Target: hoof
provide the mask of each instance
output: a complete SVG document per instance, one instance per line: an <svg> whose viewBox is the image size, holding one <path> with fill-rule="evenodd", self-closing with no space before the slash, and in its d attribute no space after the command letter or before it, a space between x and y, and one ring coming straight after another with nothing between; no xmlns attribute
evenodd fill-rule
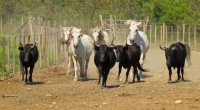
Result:
<svg viewBox="0 0 200 110"><path fill-rule="evenodd" d="M124 84L128 84L128 81L125 81Z"/></svg>
<svg viewBox="0 0 200 110"><path fill-rule="evenodd" d="M81 77L80 80L82 81L86 81L87 79L87 77L85 76L83 77Z"/></svg>
<svg viewBox="0 0 200 110"><path fill-rule="evenodd" d="M28 81L24 81L24 85L27 85L28 83Z"/></svg>
<svg viewBox="0 0 200 110"><path fill-rule="evenodd" d="M78 81L78 79L76 78L74 78L74 81Z"/></svg>

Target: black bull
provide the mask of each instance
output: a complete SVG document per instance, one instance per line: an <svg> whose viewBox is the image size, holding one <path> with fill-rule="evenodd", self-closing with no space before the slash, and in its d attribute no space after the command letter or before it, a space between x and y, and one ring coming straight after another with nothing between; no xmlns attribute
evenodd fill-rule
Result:
<svg viewBox="0 0 200 110"><path fill-rule="evenodd" d="M178 82L181 78L180 71L182 75L182 80L184 80L184 68L186 56L189 64L190 62L190 49L189 45L180 43L179 41L178 43L174 43L169 46L169 48L164 47L164 48L160 46L160 50L161 49L165 51L166 62L167 68L168 66L169 76L169 81L171 81L171 77L172 73L171 67L175 68L173 69L177 68L177 76L178 76L177 80Z"/></svg>
<svg viewBox="0 0 200 110"><path fill-rule="evenodd" d="M99 79L98 84L100 84L101 78L101 77L103 78L102 82L102 86L106 87L106 85L107 77L111 68L113 68L113 65L114 67L116 61L116 57L114 51L114 47L110 47L106 45L102 45L98 46L95 45L95 49L96 53L95 51L94 62L95 64L98 69L99 73Z"/></svg>
<svg viewBox="0 0 200 110"><path fill-rule="evenodd" d="M35 63L37 62L38 58L38 50L36 44L26 44L23 46L20 42L20 44L19 48L18 48L20 52L19 56L21 69L22 73L22 82L24 79L24 68L25 70L25 75L26 73L25 82L28 83L27 77L28 73L28 69L30 66L29 79L29 83L32 83L32 75Z"/></svg>
<svg viewBox="0 0 200 110"><path fill-rule="evenodd" d="M117 58L117 62L119 62L119 66L118 77L117 79L119 80L120 75L122 67L124 67L126 70L127 68L126 77L125 83L128 82L129 70L130 72L131 67L133 67L133 74L134 72L133 78L133 82L135 82L135 76L137 76L137 79L140 83L140 78L138 74L137 68L142 71L145 72L149 71L147 69L143 69L140 64L139 62L141 51L139 46L135 43L132 45L127 45L123 46L121 45L117 45L115 46L114 44L114 47L116 51Z"/></svg>

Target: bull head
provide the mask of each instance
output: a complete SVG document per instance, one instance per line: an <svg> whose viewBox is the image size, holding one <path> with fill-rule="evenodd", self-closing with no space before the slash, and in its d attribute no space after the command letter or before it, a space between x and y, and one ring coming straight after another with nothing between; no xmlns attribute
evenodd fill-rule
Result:
<svg viewBox="0 0 200 110"><path fill-rule="evenodd" d="M94 45L94 49L95 51L99 51L99 44L98 46L95 42Z"/></svg>

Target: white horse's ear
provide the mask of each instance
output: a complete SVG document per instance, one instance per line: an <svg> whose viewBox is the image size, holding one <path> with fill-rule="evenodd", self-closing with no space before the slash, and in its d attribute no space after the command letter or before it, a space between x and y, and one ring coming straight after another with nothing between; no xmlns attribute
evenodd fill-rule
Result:
<svg viewBox="0 0 200 110"><path fill-rule="evenodd" d="M138 22L137 21L136 26L140 26L142 24L141 20L140 22Z"/></svg>
<svg viewBox="0 0 200 110"><path fill-rule="evenodd" d="M78 32L81 32L82 29L80 28L79 27Z"/></svg>

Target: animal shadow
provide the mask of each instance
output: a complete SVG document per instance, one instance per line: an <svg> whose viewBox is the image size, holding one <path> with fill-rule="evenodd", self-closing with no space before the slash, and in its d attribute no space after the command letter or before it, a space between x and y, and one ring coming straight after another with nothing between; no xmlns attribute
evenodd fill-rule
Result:
<svg viewBox="0 0 200 110"><path fill-rule="evenodd" d="M147 81L141 80L140 81L131 82L127 82L130 84L139 83L143 83Z"/></svg>
<svg viewBox="0 0 200 110"><path fill-rule="evenodd" d="M177 80L173 81L170 81L167 83L172 84L184 82L191 82L191 80L182 80L184 81L180 80L179 81Z"/></svg>
<svg viewBox="0 0 200 110"><path fill-rule="evenodd" d="M96 78L89 78L85 79L80 79L80 81L88 81L99 80Z"/></svg>
<svg viewBox="0 0 200 110"><path fill-rule="evenodd" d="M120 87L120 85L110 85L105 87L108 89L110 89Z"/></svg>
<svg viewBox="0 0 200 110"><path fill-rule="evenodd" d="M43 82L34 82L30 83L26 83L26 85L41 85L46 83Z"/></svg>
<svg viewBox="0 0 200 110"><path fill-rule="evenodd" d="M144 78L152 77L152 75L143 74L139 76L141 77L140 78L146 79Z"/></svg>

